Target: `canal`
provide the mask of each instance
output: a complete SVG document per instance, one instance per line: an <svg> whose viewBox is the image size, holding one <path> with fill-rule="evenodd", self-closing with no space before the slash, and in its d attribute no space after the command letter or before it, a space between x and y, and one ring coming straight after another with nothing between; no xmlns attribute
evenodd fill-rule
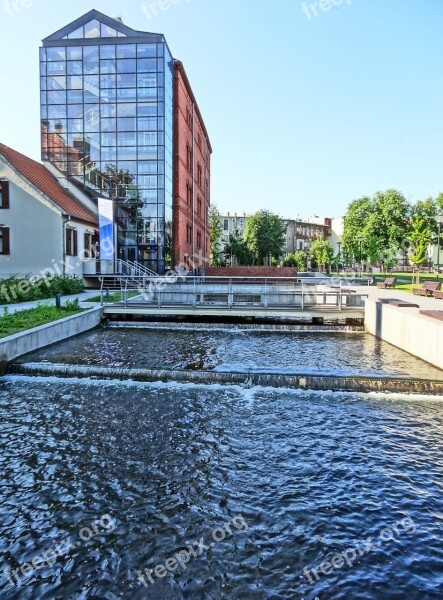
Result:
<svg viewBox="0 0 443 600"><path fill-rule="evenodd" d="M1 598L45 599L62 598L89 599L313 599L440 599L443 587L443 403L439 397L306 391L236 386L123 382L8 375L0 381L1 506L0 541ZM441 378L442 372L361 332L331 333L219 329L162 331L155 329L96 330L22 359L57 363L195 370L303 370Z"/></svg>

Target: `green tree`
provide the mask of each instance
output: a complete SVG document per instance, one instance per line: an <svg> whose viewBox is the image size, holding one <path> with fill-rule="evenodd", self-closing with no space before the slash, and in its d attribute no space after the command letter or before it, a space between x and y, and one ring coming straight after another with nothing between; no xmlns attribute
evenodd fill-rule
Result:
<svg viewBox="0 0 443 600"><path fill-rule="evenodd" d="M283 262L283 266L286 267L293 267L297 266L295 258L295 256L293 253L289 253L284 259Z"/></svg>
<svg viewBox="0 0 443 600"><path fill-rule="evenodd" d="M298 270L303 271L306 267L307 258L307 254L301 250L289 254L283 261L283 266L288 267L297 267Z"/></svg>
<svg viewBox="0 0 443 600"><path fill-rule="evenodd" d="M266 210L262 210L257 212L252 216L247 219L244 238L246 245L253 260L253 264L264 264L265 257L279 258L285 243L285 235L286 229L279 216Z"/></svg>
<svg viewBox="0 0 443 600"><path fill-rule="evenodd" d="M346 253L356 259L360 259L360 246L358 238L362 236L362 257L369 258L371 262L379 261L384 262L391 262L395 259L399 247L408 236L409 222L411 207L401 193L393 188L382 192L377 192L372 198L366 197L353 201L349 206L345 219L343 242Z"/></svg>
<svg viewBox="0 0 443 600"><path fill-rule="evenodd" d="M434 230L434 221L423 215L418 212L412 216L411 221L410 236L413 246L413 251L410 257L410 260L416 267L426 261L427 254L427 249L433 240Z"/></svg>
<svg viewBox="0 0 443 600"><path fill-rule="evenodd" d="M312 244L310 251L311 255L319 267L324 271L326 270L326 265L330 265L334 254L333 247L331 243L327 240L321 239L315 239Z"/></svg>
<svg viewBox="0 0 443 600"><path fill-rule="evenodd" d="M231 234L229 238L229 242L225 248L225 255L230 258L235 257L235 262L240 266L247 266L252 264L252 258L244 239L232 235Z"/></svg>
<svg viewBox="0 0 443 600"><path fill-rule="evenodd" d="M220 213L216 205L212 204L209 209L209 219L210 241L210 266L218 266L220 263L219 254L221 250L222 235L223 231L223 226Z"/></svg>
<svg viewBox="0 0 443 600"><path fill-rule="evenodd" d="M343 252L347 262L353 257L358 257L359 249L358 237L362 236L370 216L373 211L373 207L371 199L365 196L350 203L348 207L344 221L344 230L342 238Z"/></svg>

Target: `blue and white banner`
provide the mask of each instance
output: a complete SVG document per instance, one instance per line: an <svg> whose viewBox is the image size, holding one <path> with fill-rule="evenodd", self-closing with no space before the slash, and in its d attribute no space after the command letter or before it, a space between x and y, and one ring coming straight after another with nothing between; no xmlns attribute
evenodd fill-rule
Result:
<svg viewBox="0 0 443 600"><path fill-rule="evenodd" d="M98 198L99 222L100 255L100 260L114 260L115 249L114 242L114 215L113 213L114 209L112 200Z"/></svg>

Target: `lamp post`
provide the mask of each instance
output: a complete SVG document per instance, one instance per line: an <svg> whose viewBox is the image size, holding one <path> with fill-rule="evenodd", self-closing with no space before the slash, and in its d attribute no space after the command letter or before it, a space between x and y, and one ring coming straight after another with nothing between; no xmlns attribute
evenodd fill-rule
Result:
<svg viewBox="0 0 443 600"><path fill-rule="evenodd" d="M360 235L357 239L359 243L359 254L360 278L362 275L362 245L363 237L361 236Z"/></svg>
<svg viewBox="0 0 443 600"><path fill-rule="evenodd" d="M341 250L341 241L338 241L337 246L338 244L338 258L337 273L339 273L340 269Z"/></svg>

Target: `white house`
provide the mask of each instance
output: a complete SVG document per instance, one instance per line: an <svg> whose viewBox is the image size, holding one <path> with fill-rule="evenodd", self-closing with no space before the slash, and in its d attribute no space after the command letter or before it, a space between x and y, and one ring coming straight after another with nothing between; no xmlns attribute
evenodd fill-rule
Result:
<svg viewBox="0 0 443 600"><path fill-rule="evenodd" d="M43 165L0 143L0 279L13 275L42 275L44 272L82 276L86 273L95 274L95 257L98 238L98 218L88 197L83 202L60 184L56 177Z"/></svg>

